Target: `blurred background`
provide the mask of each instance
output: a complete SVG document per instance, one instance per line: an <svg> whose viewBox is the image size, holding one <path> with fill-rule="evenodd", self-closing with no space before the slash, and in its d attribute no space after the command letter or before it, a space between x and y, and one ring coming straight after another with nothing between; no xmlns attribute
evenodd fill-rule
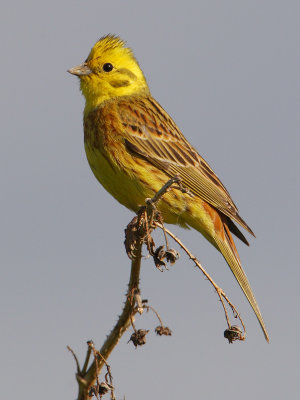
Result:
<svg viewBox="0 0 300 400"><path fill-rule="evenodd" d="M196 256L237 307L246 323L247 341L229 345L222 335L226 325L220 302L210 285L181 251L181 259L168 272L160 273L149 259L143 260L141 279L142 297L147 298L173 332L171 337L156 337L153 331L157 323L153 315L148 314L136 319L137 328L151 329L146 346L136 349L128 342L131 332L127 332L109 359L118 399L138 400L199 398L215 400L242 396L244 400L293 398L299 390L299 259L299 115L296 111L296 76L299 71L299 53L296 49L296 40L299 33L299 1L173 1L87 1L70 0L45 2L29 0L25 2L4 2L1 7L1 141L0 154L1 204L1 283L0 397L4 399L76 399L75 362L65 346L70 344L82 363L86 350L86 341L92 339L99 348L121 312L129 276L130 264L123 247L124 229L133 215L109 196L94 178L86 160L83 144L82 115L84 104L77 79L67 73L67 69L84 61L95 42L106 33L119 34L133 49L146 76L153 95L171 115L188 139L212 166L231 194L243 217L254 231L258 239L250 238L250 249L238 242L240 256L261 308L270 336L270 345L266 343L255 316L222 257L199 233L171 227Z"/></svg>

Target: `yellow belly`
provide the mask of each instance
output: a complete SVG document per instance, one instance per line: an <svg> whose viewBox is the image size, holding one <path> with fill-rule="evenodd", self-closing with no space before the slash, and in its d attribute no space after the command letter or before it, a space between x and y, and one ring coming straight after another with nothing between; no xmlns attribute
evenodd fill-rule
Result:
<svg viewBox="0 0 300 400"><path fill-rule="evenodd" d="M89 164L96 178L109 193L117 200L126 207L136 212L140 205L144 204L145 198L151 196L150 191L136 181L129 175L115 165L114 165L105 158L99 150L91 147L87 144L85 144L86 153Z"/></svg>
<svg viewBox="0 0 300 400"><path fill-rule="evenodd" d="M121 168L114 162L103 156L100 150L85 143L86 154L90 166L96 178L109 193L118 201L123 205L136 213L141 205L145 205L145 199L153 196L169 179L169 177L156 168L151 166L143 160L137 160L127 156L125 165L126 167ZM183 193L177 189L173 189L164 195L162 199L158 204L158 208L161 212L164 220L167 223L180 225L184 227L192 227L201 232L211 243L214 236L214 227L212 219L203 207L203 201L198 197Z"/></svg>

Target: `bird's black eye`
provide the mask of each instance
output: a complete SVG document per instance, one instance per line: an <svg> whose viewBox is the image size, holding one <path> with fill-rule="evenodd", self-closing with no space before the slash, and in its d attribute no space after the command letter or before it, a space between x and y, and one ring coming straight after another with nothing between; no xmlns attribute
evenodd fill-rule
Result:
<svg viewBox="0 0 300 400"><path fill-rule="evenodd" d="M105 63L103 66L103 71L108 72L112 71L113 67L114 66L110 63Z"/></svg>

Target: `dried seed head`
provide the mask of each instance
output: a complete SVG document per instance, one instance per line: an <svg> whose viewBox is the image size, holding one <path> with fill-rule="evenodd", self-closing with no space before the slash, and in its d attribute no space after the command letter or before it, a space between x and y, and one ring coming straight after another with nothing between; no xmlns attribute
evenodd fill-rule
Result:
<svg viewBox="0 0 300 400"><path fill-rule="evenodd" d="M180 255L179 254L175 249L168 249L165 254L167 261L172 265L178 260Z"/></svg>
<svg viewBox="0 0 300 400"><path fill-rule="evenodd" d="M93 385L90 389L88 395L89 397L93 397L94 395L97 399L99 394L102 399L102 396L106 394L107 392L112 390L114 389L113 386L106 382L102 382L98 385Z"/></svg>
<svg viewBox="0 0 300 400"><path fill-rule="evenodd" d="M245 337L243 336L241 328L237 326L231 326L231 328L224 331L224 337L228 340L229 344L232 343L237 340L245 340Z"/></svg>
<svg viewBox="0 0 300 400"><path fill-rule="evenodd" d="M136 215L132 220L127 226L125 230L125 240L124 242L126 251L129 258L132 259L132 258L134 254L134 250L136 249L137 243L139 239L137 223L138 223L138 218Z"/></svg>
<svg viewBox="0 0 300 400"><path fill-rule="evenodd" d="M135 347L144 345L146 342L146 336L149 331L150 330L144 330L140 329L136 331L131 335L129 342L128 340L128 344L131 340L132 341Z"/></svg>
<svg viewBox="0 0 300 400"><path fill-rule="evenodd" d="M110 385L109 385L105 382L101 382L99 385L98 391L100 395L106 394L111 388Z"/></svg>
<svg viewBox="0 0 300 400"><path fill-rule="evenodd" d="M164 271L162 269L162 267L165 267L167 269L165 262L163 260L166 256L166 254L164 250L164 246L159 246L154 253L153 257L155 265L160 271Z"/></svg>
<svg viewBox="0 0 300 400"><path fill-rule="evenodd" d="M155 329L156 334L160 336L164 335L169 336L173 335L172 334L171 330L169 329L171 328L161 326L157 326Z"/></svg>

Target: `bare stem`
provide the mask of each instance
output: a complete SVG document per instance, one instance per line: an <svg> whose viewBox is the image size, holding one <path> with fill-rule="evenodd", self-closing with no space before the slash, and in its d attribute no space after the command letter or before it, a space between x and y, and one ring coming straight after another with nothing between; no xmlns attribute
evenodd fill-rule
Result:
<svg viewBox="0 0 300 400"><path fill-rule="evenodd" d="M141 254L142 242L138 243L134 252L134 257L132 257L130 280L128 286L128 295L122 312L115 326L110 333L99 351L102 357L97 364L95 359L84 375L80 374L76 375L79 386L78 400L88 400L89 398L88 393L89 389L95 382L97 378L97 373L99 374L109 356L123 335L130 325L130 320L133 313L135 304L130 294L134 292L139 286L141 259Z"/></svg>

